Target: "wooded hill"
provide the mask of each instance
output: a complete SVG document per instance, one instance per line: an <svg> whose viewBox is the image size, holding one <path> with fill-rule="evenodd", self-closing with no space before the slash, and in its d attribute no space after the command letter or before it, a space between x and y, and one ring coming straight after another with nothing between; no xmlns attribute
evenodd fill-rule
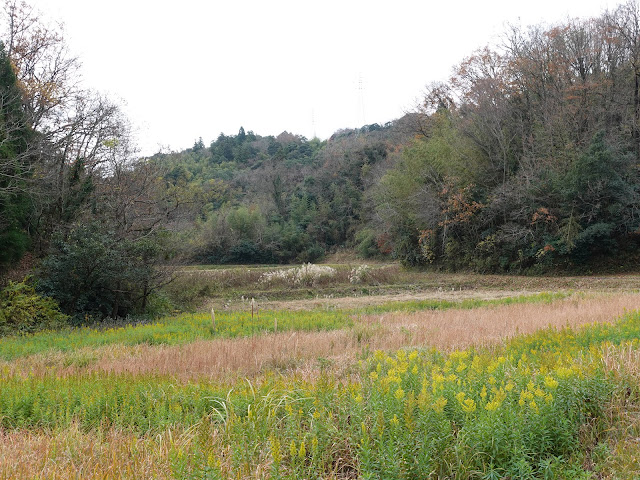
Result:
<svg viewBox="0 0 640 480"><path fill-rule="evenodd" d="M160 266L170 263L274 263L314 261L339 248L355 249L362 257L392 257L406 264L494 272L526 272L564 269L633 267L638 258L640 130L640 10L634 1L592 19L564 21L558 24L508 28L498 45L479 49L455 67L449 81L428 86L422 106L396 121L337 132L327 140L310 139L285 132L273 138L240 129L237 135L220 135L207 146L200 138L189 150L139 158L128 124L116 104L101 95L77 86L78 60L69 56L62 34L24 4L8 2L5 12L4 44L0 49L0 262L5 274L28 252L38 265L38 290L57 299L65 311L115 316L146 309L151 295L164 282Z"/></svg>
<svg viewBox="0 0 640 480"><path fill-rule="evenodd" d="M402 148L411 138L411 115L384 125L368 125L359 129L339 131L326 141L312 140L286 132L276 136L263 137L241 128L236 136L221 135L206 148L200 139L191 149L178 153L154 155L149 161L163 171L165 181L177 188L197 190L203 202L193 211L198 233L190 239L190 260L207 263L274 263L314 261L339 247L358 248L365 257L380 253L375 242L379 239L366 228L376 203L369 194L382 176L395 162Z"/></svg>

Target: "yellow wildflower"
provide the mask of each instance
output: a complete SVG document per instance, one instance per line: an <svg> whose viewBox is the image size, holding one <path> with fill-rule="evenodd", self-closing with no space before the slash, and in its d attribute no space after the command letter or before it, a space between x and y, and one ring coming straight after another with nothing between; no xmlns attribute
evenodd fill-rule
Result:
<svg viewBox="0 0 640 480"><path fill-rule="evenodd" d="M552 389L553 389L557 388L558 384L557 380L555 380L552 376L548 375L546 376L545 377L544 382L547 388Z"/></svg>
<svg viewBox="0 0 640 480"><path fill-rule="evenodd" d="M476 355L473 358L471 366L474 371L478 373L481 373L483 369L482 366L480 357Z"/></svg>
<svg viewBox="0 0 640 480"><path fill-rule="evenodd" d="M298 453L299 458L304 458L306 455L306 451L304 439L301 443Z"/></svg>
<svg viewBox="0 0 640 480"><path fill-rule="evenodd" d="M298 451L295 440L292 440L291 444L290 445L290 453L291 457L295 457L296 456Z"/></svg>
<svg viewBox="0 0 640 480"><path fill-rule="evenodd" d="M444 409L448 402L448 400L442 396L437 399L433 405L433 409L436 413L440 414L443 413Z"/></svg>
<svg viewBox="0 0 640 480"><path fill-rule="evenodd" d="M560 379L564 379L568 378L572 376L573 372L571 368L561 367L557 369L556 370L556 374Z"/></svg>
<svg viewBox="0 0 640 480"><path fill-rule="evenodd" d="M467 413L471 413L475 411L476 409L476 404L474 400L470 398L467 399L466 398L462 404L462 406L463 410Z"/></svg>

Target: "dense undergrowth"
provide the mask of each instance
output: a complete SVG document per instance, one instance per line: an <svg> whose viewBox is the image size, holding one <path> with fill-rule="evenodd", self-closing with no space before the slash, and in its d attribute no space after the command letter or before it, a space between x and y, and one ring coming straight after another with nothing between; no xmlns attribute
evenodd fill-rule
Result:
<svg viewBox="0 0 640 480"><path fill-rule="evenodd" d="M639 387L618 371L615 377L605 365L603 353L614 347L638 350L640 334L640 313L629 313L615 325L595 325L580 329L545 330L533 335L514 338L502 346L445 353L428 349L403 349L393 352L364 353L349 374L337 375L323 368L315 379L268 374L253 382L239 380L230 386L205 379L179 381L169 376L96 373L31 375L3 370L0 377L0 425L7 430L43 430L55 435L75 426L95 435L115 427L149 443L169 430L182 437L168 448L172 473L176 478L449 478L472 479L513 478L593 478L599 465L584 460L598 451L603 458L607 454L606 433L614 419L609 404L621 394L630 402L638 402Z"/></svg>

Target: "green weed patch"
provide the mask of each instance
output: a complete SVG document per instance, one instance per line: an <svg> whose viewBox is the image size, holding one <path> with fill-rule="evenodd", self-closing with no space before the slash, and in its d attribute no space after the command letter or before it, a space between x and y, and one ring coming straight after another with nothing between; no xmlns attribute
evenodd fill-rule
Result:
<svg viewBox="0 0 640 480"><path fill-rule="evenodd" d="M356 310L358 313L369 314L396 312L413 312L425 310L442 310L455 308L462 309L470 309L491 306L496 306L516 304L543 303L549 303L567 298L574 294L571 292L564 292L552 293L544 292L539 294L529 295L524 295L494 299L467 299L459 301L438 300L428 299L424 300L398 301L387 302L380 305L372 306Z"/></svg>
<svg viewBox="0 0 640 480"><path fill-rule="evenodd" d="M43 332L31 335L0 338L0 358L7 360L51 350L66 352L86 347L95 347L114 344L133 345L139 344L162 345L177 345L199 340L215 338L230 338L255 335L277 331L318 331L339 329L351 326L354 322L346 313L338 311L258 311L252 316L250 312L220 312L215 314L215 323L209 313L187 314L163 319L152 324L134 325L108 329L82 328Z"/></svg>

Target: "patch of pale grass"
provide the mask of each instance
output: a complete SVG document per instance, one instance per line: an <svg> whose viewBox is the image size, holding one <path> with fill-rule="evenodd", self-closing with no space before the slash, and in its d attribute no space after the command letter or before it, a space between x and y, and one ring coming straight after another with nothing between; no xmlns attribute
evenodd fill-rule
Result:
<svg viewBox="0 0 640 480"><path fill-rule="evenodd" d="M631 377L638 381L633 383L640 387L640 348L637 344L629 343L624 343L620 345L607 345L603 347L601 357L607 371L618 378L626 378Z"/></svg>
<svg viewBox="0 0 640 480"><path fill-rule="evenodd" d="M238 465L237 452L221 426L204 417L201 422L189 428L171 428L144 436L139 436L117 429L96 429L86 432L74 425L68 428L54 431L32 431L26 430L0 431L0 480L29 479L135 479L232 478L242 480L271 478L270 466L273 460L267 445L252 449L249 461ZM336 459L336 471L322 476L328 480L344 479L339 470L346 458L353 458L353 452L340 453L338 442L330 447ZM220 476L205 475L207 467L214 465Z"/></svg>
<svg viewBox="0 0 640 480"><path fill-rule="evenodd" d="M382 315L371 315L363 317L361 321L384 325L386 332L385 338L380 340L381 348L393 348L409 345L413 346L424 345L443 350L464 349L471 346L483 346L496 344L517 335L533 333L547 327L561 328L566 326L577 327L593 323L612 322L628 311L640 308L640 294L619 294L588 297L574 297L546 304L517 304L485 307L466 310L422 311L408 314L399 312Z"/></svg>
<svg viewBox="0 0 640 480"><path fill-rule="evenodd" d="M0 431L0 479L98 479L130 478L151 479L172 478L169 459L170 442L163 441L162 434L152 440L137 437L132 434L115 430L86 432L75 426L57 432L20 430L12 431Z"/></svg>
<svg viewBox="0 0 640 480"><path fill-rule="evenodd" d="M431 347L446 351L476 346L496 345L513 336L530 333L550 326L556 328L614 321L627 311L640 308L640 294L619 294L586 297L575 297L546 304L518 304L477 308L468 310L421 311L413 313L392 313L369 315L358 318L353 329L324 332L288 332L262 335L246 338L199 341L179 346L109 346L93 350L94 359L86 364L82 362L83 355L75 355L81 360L71 361L63 355L56 360L58 367L57 374L103 371L118 373L146 374L150 373L176 376L185 379L202 376L222 380L234 380L238 375L251 378L271 370L312 376L321 362L330 365L334 371L347 368L364 349L393 350L404 347ZM53 370L51 357L43 356L39 360L31 358L9 364L12 370L38 374ZM48 358L50 363L46 364L41 360Z"/></svg>
<svg viewBox="0 0 640 480"><path fill-rule="evenodd" d="M153 346L141 345L132 351L132 355L118 358L104 358L88 371L102 370L115 373L152 374L170 375L184 378L199 377L208 377L220 380L235 380L238 375L252 377L268 370L291 372L306 367L305 363L311 360L315 361L320 357L342 357L346 352L353 353L361 349L357 339L349 330L317 333L295 332L272 334L236 339L221 339L205 341L198 341L182 346Z"/></svg>
<svg viewBox="0 0 640 480"><path fill-rule="evenodd" d="M0 359L0 371L9 375L43 375L49 373L54 373L59 376L63 376L83 370L88 370L95 366L101 359L106 358L112 359L137 357L139 346L131 346L115 344L97 347L85 347L68 352L53 350L18 358L10 361Z"/></svg>

